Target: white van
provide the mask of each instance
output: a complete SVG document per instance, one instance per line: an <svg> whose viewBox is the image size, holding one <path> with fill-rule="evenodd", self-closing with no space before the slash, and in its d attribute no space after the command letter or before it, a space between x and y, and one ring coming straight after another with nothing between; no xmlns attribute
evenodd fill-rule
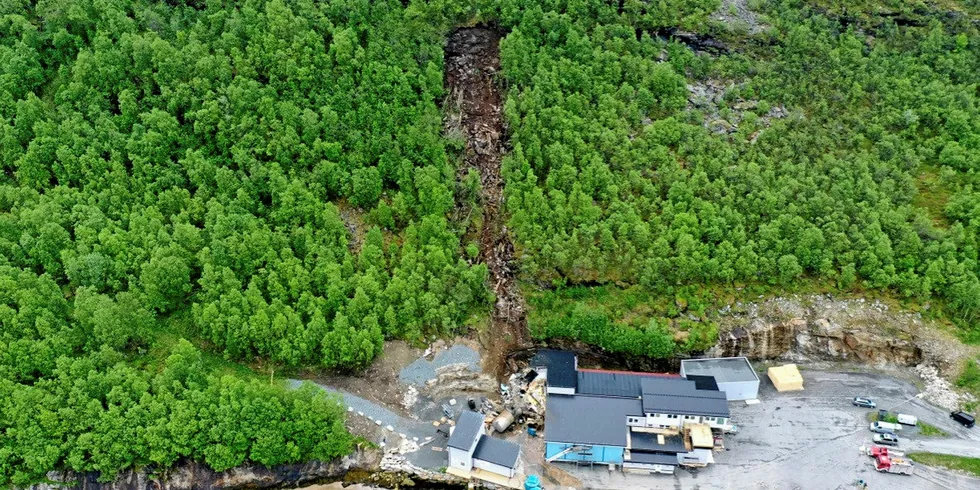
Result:
<svg viewBox="0 0 980 490"><path fill-rule="evenodd" d="M893 433L902 430L902 425L885 422L872 422L870 425L870 431L877 433Z"/></svg>
<svg viewBox="0 0 980 490"><path fill-rule="evenodd" d="M904 414L898 414L897 419L899 423L912 426L917 426L917 417L912 415Z"/></svg>

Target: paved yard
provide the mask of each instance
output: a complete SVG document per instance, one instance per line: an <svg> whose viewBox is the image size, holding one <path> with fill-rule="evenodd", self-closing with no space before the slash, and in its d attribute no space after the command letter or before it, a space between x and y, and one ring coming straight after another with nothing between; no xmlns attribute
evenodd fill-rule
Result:
<svg viewBox="0 0 980 490"><path fill-rule="evenodd" d="M739 401L730 403L732 417L741 432L726 439L727 452L717 453L716 464L697 471L679 470L674 476L658 475L647 476L627 475L598 468L592 469L561 465L567 472L580 480L586 488L608 489L685 488L712 489L849 489L859 479L867 480L870 489L980 489L980 480L916 465L915 475L907 476L876 473L868 456L859 453L858 448L872 441L866 417L869 410L853 407L849 400L856 395L873 397L880 408L898 407L894 411L911 414L951 434L950 439L918 436L915 429L902 431L900 451L921 450L968 456L980 455L980 429L965 429L949 419L947 412L914 398L918 392L913 385L890 377L875 374L804 371L806 391L790 393L777 393L767 379L763 378L760 396L762 403L750 407Z"/></svg>

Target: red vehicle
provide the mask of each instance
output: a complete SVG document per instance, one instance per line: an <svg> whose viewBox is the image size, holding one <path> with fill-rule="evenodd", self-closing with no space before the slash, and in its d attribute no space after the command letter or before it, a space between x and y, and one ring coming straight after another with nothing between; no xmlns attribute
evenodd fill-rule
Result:
<svg viewBox="0 0 980 490"><path fill-rule="evenodd" d="M883 454L881 454L875 458L875 467L877 471L882 472L902 474L911 475L913 472L913 465L910 461L903 458L893 457Z"/></svg>
<svg viewBox="0 0 980 490"><path fill-rule="evenodd" d="M892 457L903 457L905 453L886 447L873 445L868 447L863 448L863 451L869 456L876 458L881 455Z"/></svg>

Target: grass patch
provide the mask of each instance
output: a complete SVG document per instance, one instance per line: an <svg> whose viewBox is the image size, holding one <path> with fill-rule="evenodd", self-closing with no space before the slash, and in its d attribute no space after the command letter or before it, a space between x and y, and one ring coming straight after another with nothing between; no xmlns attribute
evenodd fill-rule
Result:
<svg viewBox="0 0 980 490"><path fill-rule="evenodd" d="M956 381L956 386L970 391L976 393L980 393L980 363L976 360L968 360L965 365L963 371Z"/></svg>
<svg viewBox="0 0 980 490"><path fill-rule="evenodd" d="M980 360L968 360L966 363L962 372L955 382L956 386L972 394L980 400ZM966 403L963 409L970 412L974 411L979 407L977 402Z"/></svg>
<svg viewBox="0 0 980 490"><path fill-rule="evenodd" d="M898 419L896 415L890 414L886 415L885 419L880 419L877 411L869 411L866 416L867 422L874 422L878 421L896 424L898 424Z"/></svg>
<svg viewBox="0 0 980 490"><path fill-rule="evenodd" d="M949 228L949 223L945 215L944 210L952 194L952 190L942 177L938 168L925 166L916 178L916 185L918 192L912 201L914 206L924 209L935 226L942 229Z"/></svg>
<svg viewBox="0 0 980 490"><path fill-rule="evenodd" d="M203 363L208 372L217 376L232 375L243 379L268 377L268 371L264 374L258 373L245 364L231 361L226 359L204 340L194 334L193 322L190 309L186 309L175 312L169 316L160 318L150 337L150 343L146 353L132 360L149 371L155 372L161 370L179 340L183 338L189 341L201 350Z"/></svg>
<svg viewBox="0 0 980 490"><path fill-rule="evenodd" d="M920 421L918 424L919 429L919 433L924 436L937 437L945 437L949 435L949 434L935 426Z"/></svg>
<svg viewBox="0 0 980 490"><path fill-rule="evenodd" d="M940 467L953 470L963 471L976 476L980 476L980 458L973 458L922 452L913 452L906 455L915 462L929 466Z"/></svg>

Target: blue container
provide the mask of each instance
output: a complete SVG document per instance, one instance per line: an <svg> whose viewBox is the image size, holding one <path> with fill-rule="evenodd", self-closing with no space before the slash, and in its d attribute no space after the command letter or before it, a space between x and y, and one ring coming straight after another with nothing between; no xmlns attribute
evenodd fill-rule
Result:
<svg viewBox="0 0 980 490"><path fill-rule="evenodd" d="M541 490L540 481L539 477L535 475L529 475L526 479L524 485L524 490Z"/></svg>
<svg viewBox="0 0 980 490"><path fill-rule="evenodd" d="M529 436L535 437L536 435L536 429L532 427L528 427L527 432Z"/></svg>

